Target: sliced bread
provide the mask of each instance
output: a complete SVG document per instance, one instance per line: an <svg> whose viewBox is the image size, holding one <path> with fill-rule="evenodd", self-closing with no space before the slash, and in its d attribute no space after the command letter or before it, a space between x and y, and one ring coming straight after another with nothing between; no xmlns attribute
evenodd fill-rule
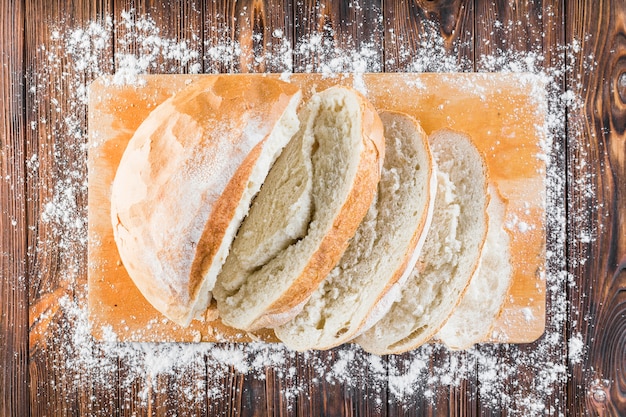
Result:
<svg viewBox="0 0 626 417"><path fill-rule="evenodd" d="M512 271L509 247L510 238L504 227L505 205L495 186L489 185L489 192L490 199L487 211L489 217L487 237L482 253L479 266L471 280L469 285L462 299L446 323L438 333L435 338L453 349L466 349L479 342L485 340L504 303L506 295L512 280Z"/></svg>
<svg viewBox="0 0 626 417"><path fill-rule="evenodd" d="M487 229L487 217L486 212L488 200L486 166L480 153L466 135L449 130L441 130L432 134L429 140L437 166L438 185L433 218L422 252L415 268L388 313L371 328L355 339L366 351L377 354L399 353L413 349L428 341L443 325L461 298L478 264Z"/></svg>
<svg viewBox="0 0 626 417"><path fill-rule="evenodd" d="M352 89L341 87L333 87L311 97L300 116L301 130L286 147L269 174L240 229L218 279L214 292L220 317L225 324L244 330L272 327L285 323L299 312L312 293L338 261L367 211L376 191L384 155L383 127L379 117L372 105L361 95Z"/></svg>
<svg viewBox="0 0 626 417"><path fill-rule="evenodd" d="M284 146L298 130L297 108L300 100L300 90L291 84L263 76L240 75L199 78L154 109L130 139L119 164L111 189L111 218L115 239L121 260L130 277L147 300L159 311L178 324L187 325L192 319L203 315L211 298L211 290L239 225L271 166Z"/></svg>
<svg viewBox="0 0 626 417"><path fill-rule="evenodd" d="M437 182L427 136L415 119L402 113L384 112L379 114L384 125L385 143L385 159L377 194L369 209L367 214L338 264L321 284L298 315L287 323L274 329L277 336L285 345L295 350L328 349L350 340L385 313L391 304L385 300L393 300L414 266L423 245L433 212Z"/></svg>

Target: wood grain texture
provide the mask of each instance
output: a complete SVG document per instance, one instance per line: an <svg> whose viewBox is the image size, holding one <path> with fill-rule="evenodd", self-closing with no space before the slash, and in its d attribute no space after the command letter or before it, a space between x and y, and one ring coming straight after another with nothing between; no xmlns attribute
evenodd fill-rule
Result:
<svg viewBox="0 0 626 417"><path fill-rule="evenodd" d="M419 61L414 58L421 55L426 56L430 53L437 53L436 48L442 48L445 52L442 57L456 58L454 64L466 70L472 70L474 59L474 32L475 8L474 1L460 0L415 0L411 1L392 1L384 2L384 55L385 71L390 72L402 71L431 72L447 70L429 60L429 65L414 65Z"/></svg>
<svg viewBox="0 0 626 417"><path fill-rule="evenodd" d="M28 389L28 312L27 237L25 232L27 227L26 204L27 197L26 186L25 106L24 69L23 57L24 49L24 6L22 2L14 1L2 1L0 5L0 192L0 387L0 415L25 415L29 414Z"/></svg>
<svg viewBox="0 0 626 417"><path fill-rule="evenodd" d="M291 71L292 67L293 13L292 2L284 0L223 0L211 2L205 2L203 31L204 45L204 73L243 72L276 72Z"/></svg>
<svg viewBox="0 0 626 417"><path fill-rule="evenodd" d="M67 203L86 208L86 190L77 187L78 194L64 201L56 188L60 181L79 181L73 176L85 175L86 151L64 127L57 111L84 119L83 109L66 102L69 81L63 71L71 64L58 48L59 60L50 57L59 41L51 39L54 29L85 27L91 19L103 24L106 15L118 18L109 29L115 47L101 53L104 71L114 71L115 52L126 54L142 50L140 43L118 44L130 32L120 25L121 11L135 10L135 16L149 15L164 35L177 41L186 40L189 48L198 52L201 72L284 71L321 71L336 57L336 67L349 67L349 58L337 52L371 47L374 55L364 63L367 70L410 71L413 57L435 41L445 51L444 56L468 70L485 70L480 55L500 51L531 51L546 59L542 65L560 65L562 57L555 46L569 44L565 57L572 71L561 78L562 86L582 98L584 106L569 106L567 124L557 136L563 139L552 155L552 163L567 171L567 202L564 196L552 196L554 206L567 206L567 241L549 240L548 245L558 253L551 267L561 271L566 261L572 284L554 292L567 291L569 321L559 330L566 340L573 336L580 337L586 350L579 363L568 363L566 343L549 351L549 358L569 368L570 377L546 401L550 414L626 416L626 195L626 35L626 5L620 0L514 0L439 0L331 2L327 1L253 1L177 2L92 0L54 1L34 0L3 1L0 6L1 81L0 218L0 312L0 415L170 415L179 410L189 415L487 415L507 414L500 408L487 409L476 394L481 384L472 378L453 389L435 387L435 402L416 395L404 404L394 404L388 387L379 392L365 382L362 390L337 383L306 384L319 376L301 353L286 359L285 370L293 366L298 370L293 379L277 368L266 368L264 377L235 371L213 376L203 357L189 374L186 369L150 380L147 367L142 378L133 378L134 369L121 358L111 358L114 365L103 386L94 370L87 372L67 363L67 314L58 299L82 297L75 284L86 280L86 253L79 233L46 210L46 202ZM513 382L524 391L532 390L530 371L519 368L505 394L514 394ZM183 65L162 61L148 72L196 71L191 61ZM300 41L320 34L320 49L299 50ZM229 43L242 50L233 61L224 58L234 54L214 47ZM430 367L462 354L437 353L430 360ZM317 354L317 361L333 363L338 351ZM284 52L293 46L293 56L286 52L281 60L266 58ZM368 373L367 365L355 366L354 373ZM87 70L79 75L86 84L92 75ZM223 393L217 399L206 395L212 389ZM513 363L504 349L499 358ZM297 394L285 398L285 389Z"/></svg>
<svg viewBox="0 0 626 417"><path fill-rule="evenodd" d="M383 40L382 5L380 0L361 0L349 2L339 2L323 0L295 2L294 23L294 72L381 72L383 64ZM368 54L353 54L368 50Z"/></svg>
<svg viewBox="0 0 626 417"><path fill-rule="evenodd" d="M205 51L203 55L204 71L206 73L239 72L240 64L238 60L234 59L235 53L238 47L235 38L235 25L236 5L235 1L225 0L221 1L206 2L204 6L203 36L205 47ZM224 59L225 56L234 58L229 60Z"/></svg>
<svg viewBox="0 0 626 417"><path fill-rule="evenodd" d="M543 2L540 11L542 30L542 48L541 53L544 58L542 68L553 76L554 88L553 94L564 94L566 90L566 76L564 71L558 71L566 67L565 55L563 49L566 44L565 23L565 0L560 0L551 2ZM548 223L547 228L547 246L552 250L552 256L548 260L546 267L548 275L557 276L562 271L567 270L567 252L566 225L559 219ZM555 172L563 173L567 172L567 137L566 122L551 126L553 141L549 164ZM564 175L548 194L547 206L557 208L565 214L567 209L567 194L566 181ZM566 301L567 293L566 283L562 282L558 289L552 288L547 297L547 310L552 311L557 311L561 305L565 311L568 307L562 304ZM569 409L566 403L569 399L567 388L568 384L563 384L564 386L552 394L548 409L555 414ZM557 321L552 317L547 320L547 329L550 333L562 335L563 340L569 340L567 323L563 321ZM566 362L568 346L561 346L552 349L549 355L560 363ZM561 110L566 114L565 105L560 103Z"/></svg>
<svg viewBox="0 0 626 417"><path fill-rule="evenodd" d="M476 8L475 32L476 40L476 61L479 62L480 56L489 51L526 51L541 52L543 43L543 27L542 23L543 15L543 2L536 0L517 0L513 1L497 0L495 1L476 1ZM545 2L546 5L556 3L550 2Z"/></svg>
<svg viewBox="0 0 626 417"><path fill-rule="evenodd" d="M129 55L139 58L143 56L154 56L153 64L146 68L146 73L179 73L202 72L203 41L202 37L203 13L203 2L195 0L189 0L173 2L167 2L148 0L122 0L114 2L113 8L115 45L114 58L116 71L128 64L124 64L124 58ZM159 38L155 40L153 28L158 28Z"/></svg>
<svg viewBox="0 0 626 417"><path fill-rule="evenodd" d="M568 119L569 159L570 170L568 231L569 269L575 279L575 285L570 288L571 303L581 314L570 321L570 333L581 337L587 351L583 361L573 367L573 377L568 389L570 410L586 410L596 415L617 416L626 414L626 138L626 74L626 4L618 1L606 1L595 3L577 1L568 3L566 14L568 18L567 35L570 42L576 41L580 47L570 51L573 67L568 84L584 101L582 106L571 111Z"/></svg>
<svg viewBox="0 0 626 417"><path fill-rule="evenodd" d="M89 82L90 73L73 70L63 45L65 31L66 27L87 27L87 22L104 18L110 11L100 1L78 3L25 1L25 81L27 90L25 116L27 125L25 162L29 168L27 179L27 215L29 222L25 231L28 242L29 305L25 313L30 315L29 361L30 389L29 403L32 415L46 415L52 409L58 414L95 414L95 410L110 410L106 393L88 394L95 388L86 369L68 364L67 348L72 342L65 326L70 319L60 305L62 299L79 299L86 295L76 290L86 283L86 254L82 248L82 229L62 221L61 211L51 210L56 207L79 209L87 202L86 189L79 186L81 177L86 176L86 166L83 162L87 152L77 134L86 121L86 106L67 100L72 88ZM62 184L70 185L75 194L71 196L63 196L61 190ZM75 387L80 380L81 391Z"/></svg>

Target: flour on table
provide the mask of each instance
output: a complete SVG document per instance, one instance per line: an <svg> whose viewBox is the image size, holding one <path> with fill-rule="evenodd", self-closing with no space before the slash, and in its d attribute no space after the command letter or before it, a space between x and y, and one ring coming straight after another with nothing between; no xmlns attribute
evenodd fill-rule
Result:
<svg viewBox="0 0 626 417"><path fill-rule="evenodd" d="M449 352L441 345L427 345L407 354L382 358L365 353L353 344L339 347L330 355L317 352L294 353L277 344L150 344L120 343L111 328L102 329L108 343L95 342L91 336L86 305L87 199L87 84L101 75L114 73L113 82L136 85L143 73L211 73L238 66L244 48L227 36L220 42L205 42L203 56L187 42L162 36L154 20L131 11L122 12L119 22L107 17L84 27L59 27L50 34L52 46L37 52L46 61L28 80L29 94L37 119L27 121L32 130L55 135L26 159L30 180L39 182L40 224L37 254L61 257L61 270L56 272L68 290L59 302L64 317L49 333L63 349L53 365L77 377L65 383L78 385L85 379L103 388L131 393L137 383L142 384L141 398L148 402L148 391L167 390L156 382L161 375L186 381L198 374L195 392L181 392L187 401L202 403L222 395L217 382L235 371L264 379L269 368L286 382L282 393L288 404L318 380L345 385L352 390L368 385L368 395L384 408L384 401L410 403L419 399L434 400L440 388L458 387L469 378L477 377L477 394L487 407L508 410L511 415L551 414L545 406L556 387L568 379L567 365L581 363L584 347L580 334L564 341L564 331L569 309L564 291L569 278L564 266L565 220L564 194L566 173L562 172L565 149L565 106L575 107L581 101L577 92L560 90L560 80L573 62L565 62L565 51L579 47L575 44L558 49L563 65L543 70L542 54L500 52L494 56L480 56L475 64L483 71L525 72L537 75L546 83L548 101L547 136L542 157L547 163L547 223L548 241L546 283L549 310L545 336L530 347L511 345L480 345L465 352ZM472 70L472 62L459 61L455 49L448 51L436 27L425 26L436 35L423 37L416 54L403 46L407 41L390 31L403 62L384 61L377 44L368 42L342 50L325 33L312 34L293 43L281 29L273 29L266 54L248 63L282 71L284 80L293 72L321 71L329 78L340 72L356 72L355 89L365 89L360 73L382 71L386 65L401 65L408 71L435 71L448 72ZM572 213L580 216L578 237L583 243L594 239L598 232L585 222L585 213ZM297 376L297 364L307 363L314 373L306 380ZM582 176L576 186L593 194L590 177ZM517 369L525 369L526 388L516 385ZM43 159L56 168L51 174L38 172ZM528 225L519 219L510 219L510 227L523 231ZM124 27L117 40L111 37L115 27ZM51 112L45 112L44 97L50 97ZM121 51L111 59L113 41ZM113 378L121 363L125 371ZM196 34L190 41L201 42ZM566 345L570 353L560 353Z"/></svg>
<svg viewBox="0 0 626 417"><path fill-rule="evenodd" d="M568 356L570 363L574 365L579 363L583 360L583 356L585 351L585 346L581 334L577 333L570 338L568 344Z"/></svg>

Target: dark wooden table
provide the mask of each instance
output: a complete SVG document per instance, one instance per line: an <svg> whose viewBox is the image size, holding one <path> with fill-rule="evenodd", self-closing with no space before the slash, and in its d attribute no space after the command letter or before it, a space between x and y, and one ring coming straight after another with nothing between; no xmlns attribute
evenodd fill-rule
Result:
<svg viewBox="0 0 626 417"><path fill-rule="evenodd" d="M0 23L0 129L1 135L0 196L1 200L0 281L0 415L299 415L534 415L525 399L543 402L545 415L626 415L626 3L622 1L388 0L321 1L278 1L155 2L146 0L50 1L2 1ZM211 378L212 370L201 361L193 373L159 375L156 383L137 373L122 357L114 359L105 384L94 376L101 362L74 364L71 360L79 344L65 303L81 298L87 270L84 223L64 222L62 208L84 215L88 193L81 179L86 175L86 108L67 97L77 97L76 85L65 81L73 58L57 47L67 28L87 28L92 21L109 34L109 46L98 51L99 72L115 72L120 54L141 52L141 44L121 42L129 28L121 24L124 11L151 16L161 36L183 41L199 55L199 71L210 72L317 71L337 55L366 46L374 52L367 58L367 71L409 71L414 58L439 41L446 58L465 71L499 70L507 63L488 64L481 56L498 56L516 51L541 58L540 67L566 69L556 74L556 88L565 94L565 113L551 128L555 141L549 158L556 175L548 192L549 209L560 213L548 225L548 335L555 340L499 349L498 358L513 368L505 387L508 401L487 401L481 390L480 363L472 363L464 354L434 350L427 368L433 370L452 359L470 361L470 369L461 382L450 387L443 380L432 384L429 397L422 388L396 402L386 386L373 395L365 377L360 383L316 379L311 359L299 354L287 356L284 366L268 366L261 377L232 368L220 378ZM516 360L517 355L532 354L541 347L544 362L561 373L545 387L541 369ZM212 41L230 40L241 47L241 54L231 62L207 53ZM317 34L327 42L322 52L308 53L297 48L300 41ZM281 53L273 40L278 32L294 52L286 59L268 59ZM288 368L295 367L300 389L287 399ZM158 64L148 72L186 72L191 65ZM340 350L311 354L320 363L336 363ZM352 373L366 375L371 370L368 361L352 361ZM78 74L85 86L96 74L88 68ZM403 357L389 357L382 364L401 363Z"/></svg>

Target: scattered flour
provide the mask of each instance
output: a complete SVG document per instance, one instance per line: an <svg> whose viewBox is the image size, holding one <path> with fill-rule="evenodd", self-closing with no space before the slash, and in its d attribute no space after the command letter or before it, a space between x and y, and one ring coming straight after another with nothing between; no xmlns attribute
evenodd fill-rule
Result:
<svg viewBox="0 0 626 417"><path fill-rule="evenodd" d="M288 404L319 381L342 384L351 389L367 386L369 396L384 408L384 397L390 402L432 400L446 387L458 387L467 379L476 378L476 395L487 408L508 410L509 415L554 414L548 402L556 387L568 379L567 355L561 347L569 346L569 362L576 365L582 361L583 343L579 333L566 342L563 335L569 312L564 288L571 279L564 270L565 206L564 202L565 108L578 106L578 93L571 91L562 93L559 81L572 63L565 61L566 46L558 50L561 65L544 70L542 54L501 51L496 55L479 57L477 67L484 71L527 72L540 75L547 85L548 99L547 138L542 156L548 163L548 254L546 274L549 313L545 336L532 346L502 345L480 345L466 352L449 352L440 345L427 345L405 355L382 358L367 354L355 346L347 345L326 353L314 352L294 353L278 345L258 343L244 344L137 344L116 342L116 335L109 329L105 333L108 343L97 343L91 337L86 308L87 182L86 93L88 83L99 75L115 73L115 83L136 84L138 74L168 72L217 72L224 68L236 68L244 49L228 36L221 43L207 42L203 45L204 56L184 41L162 37L153 19L127 11L118 22L110 18L79 28L59 28L51 33L52 47L38 51L46 63L28 79L30 96L39 118L29 121L30 128L41 133L52 132L56 139L47 141L28 160L29 177L40 182L41 225L38 254L61 257L62 270L57 272L70 290L59 301L64 318L50 332L49 339L63 347L63 357L53 363L65 373L76 376L72 383L79 384L86 379L102 387L121 390L123 397L129 396L139 382L142 386L140 398L149 402L149 393L168 389L156 381L165 375L185 382L197 375L196 392L182 392L187 401L206 402L207 398L221 398L220 381L235 371L265 379L268 369L286 381L282 393ZM447 50L435 27L425 27L437 35L423 37L417 55L402 47L404 40L391 32L391 39L399 45L402 62L382 61L377 44L367 43L341 51L331 38L317 33L292 45L279 28L272 32L273 48L250 64L281 72L286 80L292 72L319 71L330 77L339 72L381 72L386 66L402 64L408 71L466 71L472 69L472 62L459 62L457 52ZM40 180L39 167L43 159L54 161L55 171ZM597 233L589 224L581 224L579 237L583 241L593 240ZM124 27L121 37L115 41L122 51L110 59L115 25ZM307 379L297 377L297 365L305 363L314 373ZM576 185L585 190L591 177L581 176ZM52 111L45 113L43 97L51 97ZM517 369L524 369L524 385L518 381ZM46 68L64 70L61 79ZM524 231L524 223L517 221L510 225ZM357 75L354 87L365 88Z"/></svg>
<svg viewBox="0 0 626 417"><path fill-rule="evenodd" d="M535 317L534 316L531 309L527 307L522 309L522 313L524 317L524 319L528 322L533 321L531 320Z"/></svg>
<svg viewBox="0 0 626 417"><path fill-rule="evenodd" d="M570 363L574 365L582 362L585 350L585 346L581 334L577 333L569 339L568 346L568 354Z"/></svg>

